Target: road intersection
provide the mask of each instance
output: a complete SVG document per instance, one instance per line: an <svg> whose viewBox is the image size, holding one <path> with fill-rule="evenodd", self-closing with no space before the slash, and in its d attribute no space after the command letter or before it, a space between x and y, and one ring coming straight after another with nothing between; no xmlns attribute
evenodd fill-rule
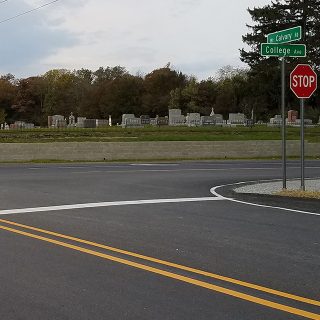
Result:
<svg viewBox="0 0 320 320"><path fill-rule="evenodd" d="M253 205L246 200L230 198L224 188L213 187L252 180L274 179L279 177L279 163L275 161L216 161L147 164L1 165L0 251L3 261L0 274L2 286L0 290L1 302L0 317L6 319L136 319L319 319L319 274L320 269L319 202L305 202L305 210L301 210L301 200L296 208L294 199L289 201L287 210L283 210L282 204L276 208L273 202ZM310 177L319 176L319 161L307 162L307 173ZM288 167L289 177L296 177L299 170L297 162L291 162Z"/></svg>

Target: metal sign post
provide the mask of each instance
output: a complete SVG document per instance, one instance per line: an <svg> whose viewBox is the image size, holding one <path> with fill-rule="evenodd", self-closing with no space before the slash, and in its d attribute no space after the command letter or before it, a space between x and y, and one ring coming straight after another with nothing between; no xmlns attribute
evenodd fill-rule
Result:
<svg viewBox="0 0 320 320"><path fill-rule="evenodd" d="M287 189L287 185L286 180L287 182L286 173L287 172L286 165L286 123L285 118L286 120L285 113L285 57L282 58L281 67L281 79L282 77L281 86L281 103L282 123L282 162L283 182L283 189Z"/></svg>
<svg viewBox="0 0 320 320"><path fill-rule="evenodd" d="M267 35L267 43L262 43L260 51L261 56L273 57L282 57L281 62L281 103L282 125L282 169L283 185L283 189L287 189L287 177L286 154L286 126L285 93L286 83L285 79L286 63L286 57L306 57L306 46L303 44L287 44L295 41L302 39L302 26L297 26L295 27L278 31Z"/></svg>
<svg viewBox="0 0 320 320"><path fill-rule="evenodd" d="M301 190L304 191L305 191L305 173L304 154L305 156L304 147L304 103L305 99L301 97L300 102L300 109L301 127L300 137L301 139Z"/></svg>
<svg viewBox="0 0 320 320"><path fill-rule="evenodd" d="M300 135L301 141L301 190L305 191L305 181L304 146L304 129L305 125L304 120L304 113L305 99L310 98L317 88L317 75L310 65L304 64L298 64L295 68L290 75L290 88L294 93L300 100L300 111L301 131Z"/></svg>

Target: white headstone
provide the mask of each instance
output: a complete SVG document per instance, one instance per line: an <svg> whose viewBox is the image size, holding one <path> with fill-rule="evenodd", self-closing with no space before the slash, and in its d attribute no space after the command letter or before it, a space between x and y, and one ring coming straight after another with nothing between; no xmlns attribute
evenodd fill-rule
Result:
<svg viewBox="0 0 320 320"><path fill-rule="evenodd" d="M189 126L200 126L200 113L189 113L187 116L186 120L186 124Z"/></svg>
<svg viewBox="0 0 320 320"><path fill-rule="evenodd" d="M126 119L130 119L131 117L131 119L135 118L135 115L133 114L123 114L122 117L122 122L121 124L124 128L126 125Z"/></svg>

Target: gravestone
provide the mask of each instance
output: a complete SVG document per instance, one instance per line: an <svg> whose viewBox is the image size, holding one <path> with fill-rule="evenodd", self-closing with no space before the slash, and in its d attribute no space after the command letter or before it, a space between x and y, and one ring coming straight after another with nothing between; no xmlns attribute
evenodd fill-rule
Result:
<svg viewBox="0 0 320 320"><path fill-rule="evenodd" d="M295 124L298 117L298 112L294 110L289 110L288 113L288 123L294 124L294 122Z"/></svg>
<svg viewBox="0 0 320 320"><path fill-rule="evenodd" d="M178 126L185 125L186 118L181 113L181 109L169 109L169 119L168 124L171 126Z"/></svg>
<svg viewBox="0 0 320 320"><path fill-rule="evenodd" d="M201 124L201 126L212 126L216 124L215 118L212 116L201 116L200 122Z"/></svg>
<svg viewBox="0 0 320 320"><path fill-rule="evenodd" d="M65 128L66 126L66 121L64 117L65 116L59 115L53 115L52 118L52 126L56 128Z"/></svg>
<svg viewBox="0 0 320 320"><path fill-rule="evenodd" d="M275 115L275 117L270 119L270 121L268 125L271 126L281 126L282 122L282 116L280 115Z"/></svg>
<svg viewBox="0 0 320 320"><path fill-rule="evenodd" d="M157 123L157 118L150 118L150 125L155 126L159 125Z"/></svg>
<svg viewBox="0 0 320 320"><path fill-rule="evenodd" d="M122 117L122 121L121 123L122 127L126 127L126 119L135 118L135 115L133 114L123 114Z"/></svg>
<svg viewBox="0 0 320 320"><path fill-rule="evenodd" d="M105 119L96 119L96 125L97 129L99 127L108 127L109 125L109 120Z"/></svg>
<svg viewBox="0 0 320 320"><path fill-rule="evenodd" d="M217 125L223 125L225 121L224 122L223 115L221 114L217 114L213 115L213 116L215 120L216 124Z"/></svg>
<svg viewBox="0 0 320 320"><path fill-rule="evenodd" d="M156 117L156 122L157 126L165 126L169 124L169 120L168 117Z"/></svg>
<svg viewBox="0 0 320 320"><path fill-rule="evenodd" d="M229 113L229 118L228 122L229 124L233 124L244 125L245 123L245 119L246 119L244 114L242 113Z"/></svg>
<svg viewBox="0 0 320 320"><path fill-rule="evenodd" d="M150 125L150 116L148 115L141 115L140 118L141 120L141 124L144 125Z"/></svg>
<svg viewBox="0 0 320 320"><path fill-rule="evenodd" d="M78 128L84 128L84 120L86 120L86 117L77 117L77 121L76 126Z"/></svg>
<svg viewBox="0 0 320 320"><path fill-rule="evenodd" d="M126 118L125 120L124 127L127 128L137 128L142 127L141 120L140 118Z"/></svg>
<svg viewBox="0 0 320 320"><path fill-rule="evenodd" d="M85 119L83 122L83 128L96 128L96 119Z"/></svg>
<svg viewBox="0 0 320 320"><path fill-rule="evenodd" d="M201 122L199 121L201 120L200 117L200 113L188 113L186 118L186 122L187 126L192 127L196 126L200 126Z"/></svg>

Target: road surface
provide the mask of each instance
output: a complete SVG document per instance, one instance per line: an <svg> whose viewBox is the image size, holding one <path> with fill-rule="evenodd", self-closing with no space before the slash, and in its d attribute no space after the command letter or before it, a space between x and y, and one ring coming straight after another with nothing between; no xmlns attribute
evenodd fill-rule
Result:
<svg viewBox="0 0 320 320"><path fill-rule="evenodd" d="M29 319L89 320L114 319L228 319L232 320L251 319L320 319L320 201L298 201L287 199L262 199L263 207L249 204L259 201L259 197L230 202L230 190L225 187L217 188L215 193L210 192L214 187L246 181L281 178L281 164L276 161L210 161L202 162L86 164L32 164L0 166L0 284L0 319L7 320ZM307 161L306 177L320 177L320 161ZM288 178L297 178L300 171L298 162L288 162Z"/></svg>

